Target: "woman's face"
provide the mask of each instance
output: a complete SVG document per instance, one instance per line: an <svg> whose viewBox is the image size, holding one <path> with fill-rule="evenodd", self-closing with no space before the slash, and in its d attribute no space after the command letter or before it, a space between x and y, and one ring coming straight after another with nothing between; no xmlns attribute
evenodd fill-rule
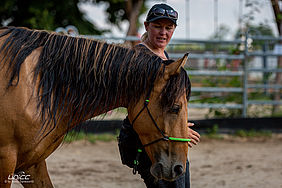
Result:
<svg viewBox="0 0 282 188"><path fill-rule="evenodd" d="M175 24L173 24L173 22L168 19L159 19L153 22L146 22L144 23L146 31L147 31L148 35L148 40L147 42L154 48L160 48L164 49L168 44L174 32L175 28Z"/></svg>

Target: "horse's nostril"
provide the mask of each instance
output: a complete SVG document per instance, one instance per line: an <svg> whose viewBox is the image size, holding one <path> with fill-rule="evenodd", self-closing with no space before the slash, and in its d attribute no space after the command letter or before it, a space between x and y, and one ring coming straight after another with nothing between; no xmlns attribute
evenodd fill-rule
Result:
<svg viewBox="0 0 282 188"><path fill-rule="evenodd" d="M153 164L151 168L151 174L159 180L162 179L164 179L168 181L173 181L178 177L184 173L184 167L178 163L177 165L170 166L166 165L168 166L163 165L166 163L159 162L154 164Z"/></svg>
<svg viewBox="0 0 282 188"><path fill-rule="evenodd" d="M183 172L183 166L181 165L175 165L174 167L175 177L176 177L182 174Z"/></svg>
<svg viewBox="0 0 282 188"><path fill-rule="evenodd" d="M157 164L153 165L151 171L152 175L153 175L159 179L161 179L163 175L163 164L161 163L155 163Z"/></svg>

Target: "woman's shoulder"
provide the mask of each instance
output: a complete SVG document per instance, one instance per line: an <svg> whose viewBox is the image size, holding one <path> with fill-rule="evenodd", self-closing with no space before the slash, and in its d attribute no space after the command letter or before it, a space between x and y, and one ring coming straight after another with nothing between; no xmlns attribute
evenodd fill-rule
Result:
<svg viewBox="0 0 282 188"><path fill-rule="evenodd" d="M156 54L151 51L147 46L142 43L140 43L136 45L132 48L140 51L141 51L145 53L152 54L150 55L156 56ZM167 59L169 59L169 56L167 52L165 50L164 53Z"/></svg>
<svg viewBox="0 0 282 188"><path fill-rule="evenodd" d="M141 43L140 43L136 45L132 48L134 49L142 52L143 53L147 53L153 55L155 55L152 51L143 44Z"/></svg>
<svg viewBox="0 0 282 188"><path fill-rule="evenodd" d="M134 49L145 50L149 50L144 44L140 43L138 44L133 47Z"/></svg>

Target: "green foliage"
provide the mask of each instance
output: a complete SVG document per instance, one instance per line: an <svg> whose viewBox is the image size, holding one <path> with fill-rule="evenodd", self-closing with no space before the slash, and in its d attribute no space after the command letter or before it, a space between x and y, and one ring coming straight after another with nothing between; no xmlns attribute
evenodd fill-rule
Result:
<svg viewBox="0 0 282 188"><path fill-rule="evenodd" d="M70 143L70 142L82 140L86 138L86 134L84 132L80 132L78 133L74 131L73 131L69 132L69 133L65 135L64 140L64 142Z"/></svg>
<svg viewBox="0 0 282 188"><path fill-rule="evenodd" d="M218 126L216 123L212 128L208 128L206 133L205 136L209 138L217 139L221 139L223 138L218 132L219 127Z"/></svg>
<svg viewBox="0 0 282 188"><path fill-rule="evenodd" d="M245 27L244 32L248 32L249 37L254 36L267 36L274 37L274 34L269 24L267 23L261 23L257 25L251 24L247 24ZM266 44L265 43L265 41L254 40L251 45L253 50L262 50L262 45ZM245 35L245 33L241 33L240 29L239 31L238 29L235 35L235 38L239 38L243 35L241 34ZM273 45L269 45L270 49L273 49L274 46Z"/></svg>
<svg viewBox="0 0 282 188"><path fill-rule="evenodd" d="M271 36L275 37L274 36L273 32L271 28L268 24L264 23L261 23L257 25L248 25L249 31L250 29L249 34L254 35L260 34L261 35L267 36Z"/></svg>
<svg viewBox="0 0 282 188"><path fill-rule="evenodd" d="M66 1L46 0L27 0L23 1L19 0L1 0L0 13L0 26L6 25L27 27L33 29L54 30L59 27L65 27L69 25L73 25L77 27L80 34L100 35L105 32L108 32L108 30L103 30L99 29L89 21L86 18L83 12L79 9L78 5L81 3L93 3L91 4L105 3L108 5L106 9L106 14L109 22L115 25L120 28L121 22L129 20L129 16L132 11L127 5L132 5L134 8L138 1L128 0L130 1L118 0L70 0ZM147 9L145 6L145 0L144 0L143 5L140 11L139 15L143 14ZM137 27L140 27L142 24L137 21Z"/></svg>
<svg viewBox="0 0 282 188"><path fill-rule="evenodd" d="M205 45L201 44L170 44L166 47L166 51L169 53L184 53L194 51L204 51L206 50Z"/></svg>
<svg viewBox="0 0 282 188"><path fill-rule="evenodd" d="M70 131L64 138L64 142L70 143L76 141L82 140L86 140L92 143L95 143L97 141L109 142L115 140L116 140L118 133L114 134L105 133L101 134L95 134L80 132Z"/></svg>
<svg viewBox="0 0 282 188"><path fill-rule="evenodd" d="M208 128L207 130L207 134L209 134L213 135L218 134L218 126L216 123L215 126L214 124L212 128Z"/></svg>
<svg viewBox="0 0 282 188"><path fill-rule="evenodd" d="M281 107L276 111L278 112L272 112L272 117L282 117L282 107Z"/></svg>
<svg viewBox="0 0 282 188"><path fill-rule="evenodd" d="M282 18L282 14L280 12L277 16L278 20L280 20L281 22Z"/></svg>
<svg viewBox="0 0 282 188"><path fill-rule="evenodd" d="M252 129L250 130L246 130L240 129L242 130L239 130L235 132L235 136L244 137L270 137L272 136L272 132L270 131L264 130L266 131Z"/></svg>
<svg viewBox="0 0 282 188"><path fill-rule="evenodd" d="M52 27L50 26L54 25L54 20L50 13L47 9L41 10L43 11L34 8L30 8L30 12L32 12L35 16L30 18L28 21L32 26L32 28L40 28L48 30L52 30Z"/></svg>
<svg viewBox="0 0 282 188"><path fill-rule="evenodd" d="M245 32L248 31L248 34L251 35L255 35L270 36L274 37L274 34L269 24L267 23L259 23L258 25L252 24L246 24L244 30ZM235 38L239 38L243 35L241 34L245 34L246 33L241 33L241 32L239 29L236 31Z"/></svg>
<svg viewBox="0 0 282 188"><path fill-rule="evenodd" d="M217 30L218 31L216 31L208 38L211 40L225 40L228 35L230 32L230 28L227 26L223 24L221 24ZM221 46L217 44L213 44L207 43L209 44L205 44L205 50L211 51L215 51L226 50L226 47Z"/></svg>
<svg viewBox="0 0 282 188"><path fill-rule="evenodd" d="M227 25L221 24L215 33L213 34L212 35L210 38L211 39L224 40L227 36L230 31L230 29Z"/></svg>
<svg viewBox="0 0 282 188"><path fill-rule="evenodd" d="M75 25L78 29L81 34L102 34L103 31L98 30L93 24L86 20L83 14L78 7L79 0L58 1L52 0L27 0L23 1L19 0L1 0L0 13L0 17L1 25L6 24L4 25L21 26L36 29L54 30L58 27L64 27L68 25Z"/></svg>
<svg viewBox="0 0 282 188"><path fill-rule="evenodd" d="M105 134L106 133L102 134L90 134L87 136L87 140L92 143L95 143L97 141L109 142L115 140L116 140L117 136L118 135L109 134Z"/></svg>

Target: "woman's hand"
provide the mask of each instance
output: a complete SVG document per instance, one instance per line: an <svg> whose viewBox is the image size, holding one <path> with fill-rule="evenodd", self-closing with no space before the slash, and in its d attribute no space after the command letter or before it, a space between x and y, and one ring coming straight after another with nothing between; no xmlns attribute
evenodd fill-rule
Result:
<svg viewBox="0 0 282 188"><path fill-rule="evenodd" d="M196 145L197 145L197 144L200 140L200 134L197 132L191 129L190 127L194 126L194 123L189 123L188 121L188 138L192 140L189 142L188 141L188 146L191 147L194 145L192 144Z"/></svg>

